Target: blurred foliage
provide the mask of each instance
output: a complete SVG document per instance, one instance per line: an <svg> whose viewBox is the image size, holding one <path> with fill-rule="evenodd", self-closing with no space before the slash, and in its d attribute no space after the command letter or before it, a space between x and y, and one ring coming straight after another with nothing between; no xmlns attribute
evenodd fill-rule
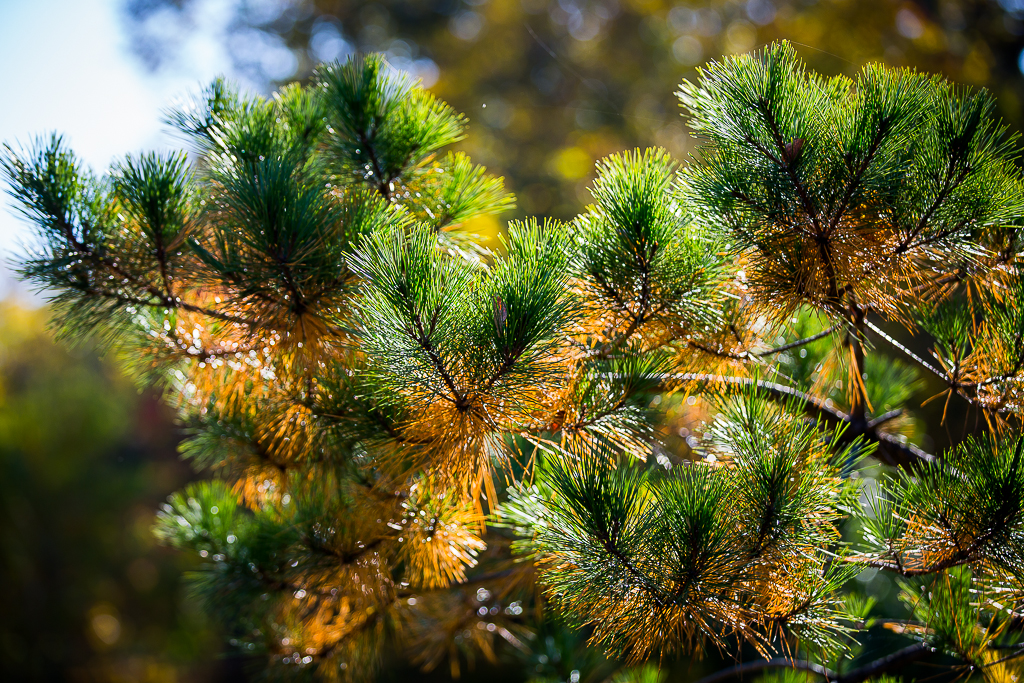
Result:
<svg viewBox="0 0 1024 683"><path fill-rule="evenodd" d="M128 381L87 351L73 353L52 343L45 331L46 313L5 302L0 307L0 500L0 679L11 681L184 681L229 680L229 670L215 661L221 641L181 591L181 573L192 565L192 559L159 546L150 531L157 505L191 475L175 454L176 436L166 409L151 394L139 394Z"/></svg>
<svg viewBox="0 0 1024 683"><path fill-rule="evenodd" d="M1024 0L638 0L215 0L122 0L134 50L150 68L158 69L182 57L197 26L220 33L239 78L266 92L281 82L307 79L318 62L342 58L353 51L386 53L394 66L417 75L439 97L470 117L470 133L462 148L506 182L519 199L520 214L569 218L591 199L588 190L596 159L632 147L663 146L680 160L693 148L673 94L682 79L693 79L695 66L721 55L745 52L780 38L792 39L811 69L827 74L851 73L870 60L942 73L953 81L991 88L1010 127L1021 129L1024 82L1018 66L1024 42Z"/></svg>

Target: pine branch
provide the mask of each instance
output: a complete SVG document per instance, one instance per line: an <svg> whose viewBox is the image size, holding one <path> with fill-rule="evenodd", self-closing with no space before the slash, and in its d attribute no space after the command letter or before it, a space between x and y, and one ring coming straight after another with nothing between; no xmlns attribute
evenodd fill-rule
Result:
<svg viewBox="0 0 1024 683"><path fill-rule="evenodd" d="M851 416L835 408L829 406L822 400L787 386L761 380L731 376L714 375L698 373L664 374L659 379L667 383L703 382L713 384L726 384L738 386L752 386L773 398L783 400L795 400L807 414L814 416L833 426L844 426L843 439L850 440L862 436L882 447L881 451L888 464L913 467L937 460L934 456L911 444L903 442L895 436L868 427L866 422L856 423Z"/></svg>
<svg viewBox="0 0 1024 683"><path fill-rule="evenodd" d="M850 303L850 328L848 332L847 339L852 351L852 360L850 372L853 385L852 389L853 397L851 404L851 422L858 427L866 423L868 404L867 390L864 382L865 362L865 354L864 347L865 337L864 330L866 322L866 310L854 302Z"/></svg>
<svg viewBox="0 0 1024 683"><path fill-rule="evenodd" d="M1019 493L1022 458L1024 454L1024 437L1017 437L1007 471L1003 472L999 463L994 474L989 463L966 459L982 455L989 457L994 448L997 463L1008 456L1007 442L968 441L947 457L941 469L925 470L920 481L915 482L899 496L911 501L925 500L924 515L941 528L945 536L940 552L927 548L919 552L925 557L941 557L924 566L908 567L892 547L894 538L887 539L889 559L851 558L853 562L894 572L908 578L939 572L959 566L976 564L999 554L1000 544L1006 544L1005 534L1019 524L1022 513ZM979 484L987 489L980 493L988 501L978 506ZM972 524L977 516L984 530L978 534ZM953 503L957 499L972 501L969 508ZM967 535L975 536L970 544L962 543ZM954 550L946 555L950 547Z"/></svg>
<svg viewBox="0 0 1024 683"><path fill-rule="evenodd" d="M835 672L820 665L812 662L783 658L777 658L768 660L749 662L724 669L700 679L695 683L718 683L742 676L747 673L758 672L771 669L787 669L810 672L821 676L830 681L835 681L839 678Z"/></svg>
<svg viewBox="0 0 1024 683"><path fill-rule="evenodd" d="M745 351L738 353L722 350L716 350L700 342L688 339L685 343L687 347L692 348L713 357L741 361L751 360L749 353Z"/></svg>
<svg viewBox="0 0 1024 683"><path fill-rule="evenodd" d="M776 347L754 354L759 357L764 357L781 353L814 342L830 335L841 327L841 323L837 323L814 335L777 347Z"/></svg>
<svg viewBox="0 0 1024 683"><path fill-rule="evenodd" d="M137 277L124 269L115 261L83 243L75 237L73 228L63 216L55 216L58 226L70 246L83 258L91 260L112 273L122 280L151 295L153 299L143 299L113 292L99 288L91 288L85 292L120 302L152 308L161 308L180 309L228 322L244 325L254 329L263 328L266 324L252 319L236 316L183 301L178 297L172 295L169 288L161 289L152 283Z"/></svg>
<svg viewBox="0 0 1024 683"><path fill-rule="evenodd" d="M873 429L886 423L903 415L905 411L901 408L891 410L873 419L868 422L868 428Z"/></svg>
<svg viewBox="0 0 1024 683"><path fill-rule="evenodd" d="M163 240L163 235L161 229L154 230L155 248L156 255L158 262L161 278L167 298L175 298L174 295L168 271L168 267Z"/></svg>
<svg viewBox="0 0 1024 683"><path fill-rule="evenodd" d="M810 220L818 235L824 237L819 220L818 211L813 202L808 191L795 171L795 159L790 159L790 154L787 148L787 143L783 138L777 122L769 107L769 102L762 97L757 101L757 107L770 131L773 140L776 146L778 157L764 151L770 159L785 171L798 195L804 211Z"/></svg>
<svg viewBox="0 0 1024 683"><path fill-rule="evenodd" d="M889 120L883 117L879 124L867 154L854 176L848 184L846 191L829 224L828 233L833 232L839 225L850 204L851 200L863 181L865 174L881 145L888 131Z"/></svg>
<svg viewBox="0 0 1024 683"><path fill-rule="evenodd" d="M620 349L646 321L649 312L650 282L650 273L645 270L643 274L643 278L639 308L636 312L630 311L631 320L628 326L614 341L607 345L601 356L606 357L612 353Z"/></svg>
<svg viewBox="0 0 1024 683"><path fill-rule="evenodd" d="M360 130L357 137L359 144L365 148L372 166L372 171L376 180L374 184L374 188L386 202L390 202L392 198L390 184L394 178L386 178L378 159L378 156L371 140L364 131Z"/></svg>
<svg viewBox="0 0 1024 683"><path fill-rule="evenodd" d="M684 341L685 345L714 357L740 361L750 361L759 362L763 358L801 347L830 335L842 326L842 323L838 323L817 334L776 347L754 353L747 350L736 353L712 348L702 343L691 339ZM739 336L737 330L731 326L738 343L743 345L743 341ZM675 340L674 335L661 343L663 345Z"/></svg>
<svg viewBox="0 0 1024 683"><path fill-rule="evenodd" d="M593 203L569 229L557 222L509 226L506 255L485 263L483 246L451 227L512 205L501 183L461 154L435 155L464 136L465 120L377 55L319 68L313 86L289 85L272 101L211 90L199 110L173 116L199 143L200 161L152 156L116 166L106 179L85 173L56 137L45 150L0 160L24 212L48 244L22 272L58 292L55 298L69 334L139 320L147 327L124 350L170 373L190 433L181 453L231 480L189 487L159 514L161 540L215 556L195 579L198 592L277 667L283 657L311 653L318 667L367 665L409 620L433 629L425 664L436 665L486 602L471 597L487 581L518 589L537 571L566 618L618 653L637 659L746 638L765 658L772 647L820 647L829 663L848 646L846 620L865 617L870 607L840 606L842 588L861 564L912 577L951 570L991 613L1020 561L1024 439L953 449L940 460L891 433L917 370L869 355L868 334L878 337L1004 427L1024 366L1024 290L1013 262L1024 195L1012 140L992 117L994 104L923 76L868 65L857 80L821 78L805 69L789 45L709 66L680 95L706 145L683 172L663 149L623 153L599 162ZM671 468L635 465L625 455L647 456L646 437L696 417L672 400L662 414L654 400L683 387L723 398L699 413L712 459ZM699 683L771 669L796 669L839 683L860 683L923 657L931 647L920 642L845 673L786 657L736 665ZM503 505L530 562L466 577L486 543L475 524ZM852 470L866 453L903 468L873 505L886 514L861 514ZM934 361L917 355L866 317L901 312L936 339ZM839 323L771 349L763 325L795 315L794 330L823 312ZM845 515L858 514L873 552L854 558L836 549ZM849 367L849 413L803 387L806 380L831 393L836 365ZM531 484L495 491L491 470L502 460ZM984 292L964 304L953 295L962 280ZM702 372L700 365L746 368L734 376ZM308 333L337 337L298 352ZM871 417L866 373L874 402L898 408ZM476 629L459 646L491 647ZM453 632L431 611L448 603ZM751 313L722 329L736 305ZM516 451L538 446L521 468Z"/></svg>
<svg viewBox="0 0 1024 683"><path fill-rule="evenodd" d="M602 547L626 572L630 576L637 582L637 586L641 588L659 608L664 608L668 604L680 604L674 595L666 601L665 597L659 587L632 562L603 530L598 530L595 534Z"/></svg>
<svg viewBox="0 0 1024 683"><path fill-rule="evenodd" d="M1013 652L993 661L982 664L980 668L986 668L998 665L1017 658L1024 656L1024 644L1016 644L1012 646L998 646L1001 650L1004 647L1008 649L1013 649ZM997 646L990 646L995 650Z"/></svg>
<svg viewBox="0 0 1024 683"><path fill-rule="evenodd" d="M951 155L942 188L926 211L922 215L917 224L891 253L890 258L894 258L919 245L915 245L914 241L920 233L926 229L932 217L946 199L950 193L956 189L969 173L969 168L966 164L954 180L953 174L959 159ZM947 231L950 235L954 230Z"/></svg>
<svg viewBox="0 0 1024 683"><path fill-rule="evenodd" d="M469 406L465 395L460 392L447 368L425 330L419 313L414 312L412 318L414 329L413 334L410 335L413 339L427 355L431 363L440 376L445 385L452 395L444 397L455 405L458 409L463 410Z"/></svg>
<svg viewBox="0 0 1024 683"><path fill-rule="evenodd" d="M886 333L880 328L868 320L865 320L865 326L873 332L877 336L885 341L922 367L941 379L945 382L949 382L948 375L932 365Z"/></svg>
<svg viewBox="0 0 1024 683"><path fill-rule="evenodd" d="M282 277L283 281L288 292L287 296L290 300L291 307L295 312L296 315L301 317L307 309L307 303L300 289L295 282L291 268L288 263L283 257L278 249L273 255L274 260Z"/></svg>
<svg viewBox="0 0 1024 683"><path fill-rule="evenodd" d="M878 659L873 662L841 675L836 679L834 683L859 683L920 659L933 652L933 648L926 643L915 643L884 657Z"/></svg>
<svg viewBox="0 0 1024 683"><path fill-rule="evenodd" d="M132 295L90 286L81 290L85 294L106 298L121 304L158 309L177 309L199 314L223 321L246 326L252 329L260 329L266 327L266 324L252 319L235 316L230 314L181 301L179 297L172 298L164 297L159 294L153 294L154 298L147 299Z"/></svg>
<svg viewBox="0 0 1024 683"><path fill-rule="evenodd" d="M933 652L933 647L923 643L916 643L849 672L841 674L816 663L792 659L782 658L745 663L715 673L700 679L696 683L718 683L742 676L747 673L762 671L768 669L788 669L813 673L821 676L831 683L860 683L920 659Z"/></svg>
<svg viewBox="0 0 1024 683"><path fill-rule="evenodd" d="M865 321L865 325L877 336L939 378L953 391L971 405L995 413L1014 413L1018 409L1013 405L994 408L965 393L963 389L975 389L993 384L1013 378L1024 366L1024 350L1019 350L1012 371L976 382L960 382L959 377L960 364L958 363L952 376L932 365L905 346L887 334L880 328L869 321Z"/></svg>

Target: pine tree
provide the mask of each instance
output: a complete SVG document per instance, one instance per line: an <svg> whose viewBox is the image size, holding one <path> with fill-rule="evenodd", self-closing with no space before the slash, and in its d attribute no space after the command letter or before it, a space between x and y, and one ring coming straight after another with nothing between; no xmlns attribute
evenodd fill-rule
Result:
<svg viewBox="0 0 1024 683"><path fill-rule="evenodd" d="M57 136L5 154L1 163L15 198L42 238L21 274L52 294L55 322L66 338L98 338L177 407L186 432L181 454L212 477L173 496L160 514L156 536L205 560L192 579L194 594L227 626L233 646L260 659L268 675L366 680L396 647L425 669L511 653L530 663L577 631L610 657L569 680L657 680L659 660L747 646L764 658L715 675L784 667L856 683L939 650L990 679L1017 680L1024 590L1024 442L1018 430L1024 379L1024 284L1019 265L1024 198L1016 140L993 116L993 98L911 71L868 65L852 79L808 73L789 44L707 65L678 95L702 146L685 167L659 149L616 154L598 164L591 206L573 222L513 221L495 254L470 233L473 218L513 206L500 181L448 147L463 137L466 120L373 55L321 68L307 87L287 86L271 99L244 98L219 81L167 119L190 142L192 154L128 156L100 178L86 171ZM924 374L942 383L945 405L967 405L984 419L977 433L939 455L915 444L924 427L907 408ZM910 618L894 619L851 590L850 579L866 568L898 575ZM879 624L912 639L905 649L865 664L857 638Z"/></svg>

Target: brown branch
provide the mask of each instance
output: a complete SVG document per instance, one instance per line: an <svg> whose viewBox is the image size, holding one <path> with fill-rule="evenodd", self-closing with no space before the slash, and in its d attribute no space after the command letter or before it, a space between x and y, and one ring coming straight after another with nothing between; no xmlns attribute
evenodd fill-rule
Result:
<svg viewBox="0 0 1024 683"><path fill-rule="evenodd" d="M932 652L932 648L924 643L915 643L893 653L845 674L839 676L835 683L859 683L891 670L922 658Z"/></svg>
<svg viewBox="0 0 1024 683"><path fill-rule="evenodd" d="M468 407L465 396L459 390L439 354L427 335L419 314L414 312L413 319L415 330L412 337L426 354L441 377L445 385L451 393L452 397L444 397L461 409Z"/></svg>
<svg viewBox="0 0 1024 683"><path fill-rule="evenodd" d="M741 361L750 360L749 353L745 351L740 353L734 353L727 351L718 351L698 342L690 340L685 342L686 345L704 353L715 357Z"/></svg>
<svg viewBox="0 0 1024 683"><path fill-rule="evenodd" d="M848 184L846 192L835 213L829 223L829 231L835 230L849 206L851 199L861 183L866 172L879 148L888 128L888 119L886 118L881 121L867 153L857 172Z"/></svg>
<svg viewBox="0 0 1024 683"><path fill-rule="evenodd" d="M888 464L913 467L936 461L936 457L909 443L905 443L896 436L868 428L866 423L856 425L851 416L835 408L827 405L825 401L806 393L784 385L750 378L694 373L682 373L661 375L662 382L701 382L742 386L753 386L773 399L797 401L804 412L820 419L827 424L844 427L843 438L849 440L862 436L880 446L881 459Z"/></svg>
<svg viewBox="0 0 1024 683"><path fill-rule="evenodd" d="M899 417L904 414L904 410L900 408L891 410L869 421L867 427L873 429L879 426Z"/></svg>
<svg viewBox="0 0 1024 683"><path fill-rule="evenodd" d="M821 229L818 212L802 182L795 172L793 163L787 160L789 156L786 149L786 143L781 134L777 122L768 108L766 101L762 98L758 103L758 107L762 114L764 122L768 126L780 156L768 155L773 161L784 169L798 194L804 210L816 230L820 235Z"/></svg>
<svg viewBox="0 0 1024 683"><path fill-rule="evenodd" d="M907 347L884 332L881 328L866 320L864 325L875 334L925 369L929 371L944 381L948 383L949 379L945 373L938 369L916 354Z"/></svg>
<svg viewBox="0 0 1024 683"><path fill-rule="evenodd" d="M833 671L815 663L784 658L776 658L769 660L764 660L737 665L717 672L700 679L695 683L720 683L747 673L758 672L768 669L792 669L810 672L821 676L830 681L837 681L838 675Z"/></svg>
<svg viewBox="0 0 1024 683"><path fill-rule="evenodd" d="M823 677L831 683L859 683L922 658L932 652L932 647L923 643L916 643L844 674L840 674L821 665L812 662L781 658L744 663L715 673L701 679L696 683L720 683L747 673L779 668L806 671Z"/></svg>
<svg viewBox="0 0 1024 683"><path fill-rule="evenodd" d="M840 327L841 323L837 323L817 334L777 347L755 354L757 357L763 357L780 353L814 342L831 334Z"/></svg>
<svg viewBox="0 0 1024 683"><path fill-rule="evenodd" d="M889 464L908 465L918 465L922 463L938 462L938 458L912 443L903 441L900 437L888 433L875 430L870 430L865 433L891 455Z"/></svg>
<svg viewBox="0 0 1024 683"><path fill-rule="evenodd" d="M87 292L124 302L154 308L176 308L200 314L227 322L239 324L258 329L266 325L262 322L232 315L185 302L147 281L143 280L125 270L114 260L109 258L75 238L72 226L64 219L59 217L58 224L68 243L81 257L86 257L156 299L148 301L137 297L131 297L106 290L91 287Z"/></svg>

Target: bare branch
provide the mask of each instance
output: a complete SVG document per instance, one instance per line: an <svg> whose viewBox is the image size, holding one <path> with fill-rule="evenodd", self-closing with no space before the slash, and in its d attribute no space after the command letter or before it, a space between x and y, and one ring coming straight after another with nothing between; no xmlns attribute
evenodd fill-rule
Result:
<svg viewBox="0 0 1024 683"><path fill-rule="evenodd" d="M719 683L752 672L762 671L768 669L790 669L810 672L821 676L831 683L859 683L922 658L933 651L926 643L916 643L844 674L840 674L821 665L812 662L783 658L778 658L742 664L720 671L701 679L696 683Z"/></svg>
<svg viewBox="0 0 1024 683"><path fill-rule="evenodd" d="M936 461L936 457L896 436L868 427L867 423L856 423L851 416L832 406L819 398L785 385L751 378L695 373L664 374L659 378L665 383L705 382L711 384L722 384L738 386L755 386L766 395L775 399L796 401L805 413L819 418L828 425L844 427L843 437L849 441L860 435L879 446L879 458L888 464L913 467Z"/></svg>
<svg viewBox="0 0 1024 683"><path fill-rule="evenodd" d="M777 347L755 354L758 358L776 354L814 342L831 334L839 328L841 324L838 323L817 334Z"/></svg>
<svg viewBox="0 0 1024 683"><path fill-rule="evenodd" d="M758 672L769 669L789 669L807 671L821 676L830 681L835 681L839 678L835 672L816 663L783 658L777 658L769 660L750 662L722 670L701 679L695 683L719 683L753 672Z"/></svg>
<svg viewBox="0 0 1024 683"><path fill-rule="evenodd" d="M943 372L929 363L924 359L916 354L904 345L887 334L880 328L869 321L865 320L865 326L869 328L872 332L924 368L928 370L944 381L948 383L949 379L947 375Z"/></svg>

